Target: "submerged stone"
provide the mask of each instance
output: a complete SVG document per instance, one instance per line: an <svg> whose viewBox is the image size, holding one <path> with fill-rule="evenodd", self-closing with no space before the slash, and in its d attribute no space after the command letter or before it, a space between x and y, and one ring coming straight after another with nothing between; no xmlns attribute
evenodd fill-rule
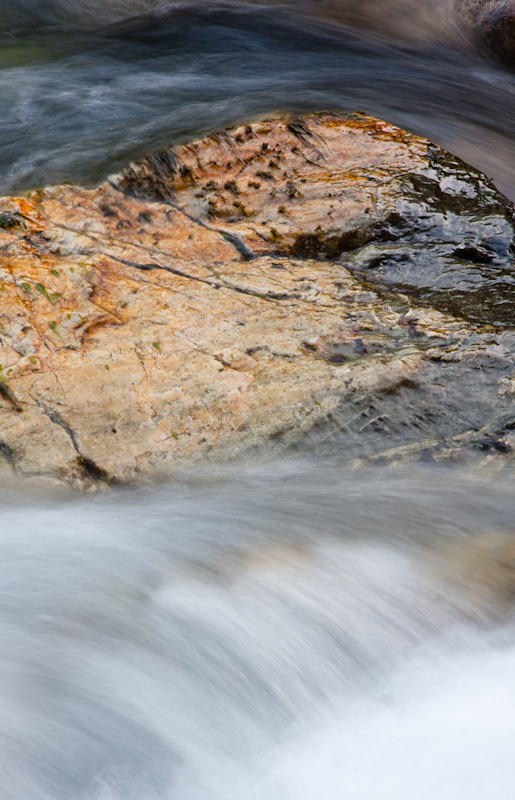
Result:
<svg viewBox="0 0 515 800"><path fill-rule="evenodd" d="M0 199L1 218L17 223L0 226L0 365L0 454L16 472L51 475L78 485L99 481L128 481L165 475L180 464L295 448L337 453L348 462L455 457L471 452L504 459L512 450L514 322L513 209L486 178L421 138L361 114L321 113L302 118L259 122L216 133L199 142L154 153L92 191L68 186L51 187L24 198Z"/></svg>

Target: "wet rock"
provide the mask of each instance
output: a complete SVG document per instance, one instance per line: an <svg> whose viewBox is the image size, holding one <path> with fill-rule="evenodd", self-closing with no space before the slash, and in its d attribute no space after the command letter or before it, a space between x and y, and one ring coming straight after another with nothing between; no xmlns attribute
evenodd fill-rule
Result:
<svg viewBox="0 0 515 800"><path fill-rule="evenodd" d="M493 458L508 458L513 449L515 321L512 208L484 177L422 139L364 115L325 113L304 118L260 122L221 132L189 145L154 153L92 191L66 185L0 201L2 258L0 277L0 449L3 462L22 474L46 474L78 485L165 476L179 464L302 447L337 450L346 460L363 461L454 457L465 452Z"/></svg>
<svg viewBox="0 0 515 800"><path fill-rule="evenodd" d="M451 586L461 604L461 608L474 619L479 619L488 622L493 618L499 620L512 610L515 597L515 536L513 532L499 531L484 531L465 537L461 537L441 545L430 556L427 563Z"/></svg>
<svg viewBox="0 0 515 800"><path fill-rule="evenodd" d="M515 0L461 0L462 13L469 24L499 62L511 70L515 69Z"/></svg>
<svg viewBox="0 0 515 800"><path fill-rule="evenodd" d="M180 168L170 162L170 153L157 154L126 171L118 183L126 191L157 200L177 198L181 208L192 217L222 232L244 256L270 254L303 259L336 260L368 281L410 293L419 302L477 321L510 326L515 322L514 209L483 175L426 141L361 115L344 121L340 115L326 115L318 117L239 130L232 136L214 136L202 144L202 158L191 148L181 148L176 154Z"/></svg>

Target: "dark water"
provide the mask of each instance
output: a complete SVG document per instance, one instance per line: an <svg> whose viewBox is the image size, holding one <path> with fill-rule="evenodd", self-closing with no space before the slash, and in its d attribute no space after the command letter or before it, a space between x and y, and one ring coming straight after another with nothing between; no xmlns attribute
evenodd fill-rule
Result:
<svg viewBox="0 0 515 800"><path fill-rule="evenodd" d="M347 474L332 460L286 462L189 476L165 488L72 498L18 483L0 486L0 798L10 800L475 800L510 798L514 786L515 694L514 684L515 498L512 473L456 467ZM478 43L453 4L388 0L270 5L179 3L22 0L0 3L0 106L0 182L2 191L19 191L54 181L93 183L139 154L166 143L182 141L219 126L281 110L362 109L427 136L486 171L508 195L515 199L515 77L502 69Z"/></svg>
<svg viewBox="0 0 515 800"><path fill-rule="evenodd" d="M160 145L188 139L219 126L284 109L303 110L334 108L352 111L358 107L430 138L487 172L508 195L515 198L515 77L503 71L476 43L447 4L391 1L321 3L316 17L317 4L269 5L182 3L170 6L158 3L156 13L113 23L114 17L144 9L145 3L109 3L24 0L15 4L2 2L0 10L4 31L0 60L0 102L2 109L0 156L1 190L15 191L62 180L95 182L133 157ZM300 9L311 12L310 17L301 16Z"/></svg>

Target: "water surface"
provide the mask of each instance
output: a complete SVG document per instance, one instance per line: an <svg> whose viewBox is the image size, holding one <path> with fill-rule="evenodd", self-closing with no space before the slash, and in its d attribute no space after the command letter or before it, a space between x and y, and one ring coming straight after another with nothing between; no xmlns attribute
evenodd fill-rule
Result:
<svg viewBox="0 0 515 800"><path fill-rule="evenodd" d="M0 61L0 102L3 112L0 157L0 190L13 192L64 180L93 184L134 157L164 144L183 141L221 126L282 110L362 109L436 141L488 173L507 194L515 199L515 77L502 70L456 20L452 5L391 0L294 4L196 3L154 4L154 12L133 17L129 14L150 9L150 4L85 1L72 6L59 0L25 0L15 5L2 1L0 11L4 30Z"/></svg>

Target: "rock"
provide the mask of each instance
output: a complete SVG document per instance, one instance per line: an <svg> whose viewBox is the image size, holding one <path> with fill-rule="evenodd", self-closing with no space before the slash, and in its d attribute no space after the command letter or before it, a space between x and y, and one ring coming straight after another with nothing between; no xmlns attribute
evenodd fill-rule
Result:
<svg viewBox="0 0 515 800"><path fill-rule="evenodd" d="M442 544L433 551L428 553L427 564L452 590L449 598L474 620L489 622L493 619L498 621L512 611L515 597L515 534L502 531L482 531L477 533L460 537Z"/></svg>
<svg viewBox="0 0 515 800"><path fill-rule="evenodd" d="M514 250L513 207L481 174L423 139L363 116L345 120L334 114L304 120L238 129L232 136L216 136L201 144L201 158L193 145L177 151L177 165L169 161L170 153L159 153L129 169L118 180L118 187L132 195L170 202L176 195L182 211L221 232L244 258L272 254L301 259L338 260L348 269L374 282L408 291L426 304L478 321L512 325L515 321ZM511 274L504 279L500 273L507 268Z"/></svg>
<svg viewBox="0 0 515 800"><path fill-rule="evenodd" d="M480 174L420 138L366 116L325 113L302 118L259 122L214 134L199 142L154 153L92 191L64 185L0 201L0 244L3 253L0 278L0 451L17 473L53 476L78 486L97 481L117 482L160 477L178 465L303 446L325 451L333 448L355 462L453 456L466 450L504 458L512 449L514 321L513 209Z"/></svg>
<svg viewBox="0 0 515 800"><path fill-rule="evenodd" d="M458 5L465 20L498 61L511 70L515 69L515 0L458 0Z"/></svg>

